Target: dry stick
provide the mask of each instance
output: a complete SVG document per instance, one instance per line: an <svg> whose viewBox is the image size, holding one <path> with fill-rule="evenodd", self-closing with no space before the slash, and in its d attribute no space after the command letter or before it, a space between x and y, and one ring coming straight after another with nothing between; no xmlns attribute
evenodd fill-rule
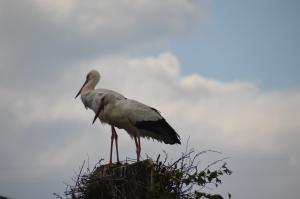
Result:
<svg viewBox="0 0 300 199"><path fill-rule="evenodd" d="M204 170L204 171L208 169L212 166L217 164L218 163L228 159L230 158L228 157L224 158L223 158L215 161L209 164Z"/></svg>
<svg viewBox="0 0 300 199"><path fill-rule="evenodd" d="M79 180L84 166L86 161L84 160L83 164L82 165L78 176L76 181L75 188L79 185Z"/></svg>

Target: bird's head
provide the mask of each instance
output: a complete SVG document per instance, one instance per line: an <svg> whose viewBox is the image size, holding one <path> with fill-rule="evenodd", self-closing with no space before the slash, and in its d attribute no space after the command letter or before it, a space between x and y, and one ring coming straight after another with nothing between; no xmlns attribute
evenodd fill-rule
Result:
<svg viewBox="0 0 300 199"><path fill-rule="evenodd" d="M95 70L91 70L87 75L86 77L86 81L97 80L97 83L100 79L100 73L99 72Z"/></svg>
<svg viewBox="0 0 300 199"><path fill-rule="evenodd" d="M99 82L100 78L101 77L99 72L95 70L92 70L87 74L86 79L84 83L79 91L75 97L76 98L81 94L85 87L87 87L87 89L91 89L90 90L95 88L96 84Z"/></svg>

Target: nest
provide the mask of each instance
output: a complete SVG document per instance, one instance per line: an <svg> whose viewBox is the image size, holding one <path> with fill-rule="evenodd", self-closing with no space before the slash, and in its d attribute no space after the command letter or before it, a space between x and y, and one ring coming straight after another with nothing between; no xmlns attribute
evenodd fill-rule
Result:
<svg viewBox="0 0 300 199"><path fill-rule="evenodd" d="M68 185L65 194L65 199L153 199L224 199L221 195L205 191L206 188L212 191L212 186L217 187L222 184L221 177L224 175L231 175L231 171L228 168L224 158L218 160L213 162L203 169L199 169L199 157L205 153L210 152L215 152L210 150L197 153L192 150L183 154L180 158L171 162L167 162L167 153L164 160L160 160L160 156L158 156L156 161L149 159L139 162L131 163L125 162L109 165L101 165L101 161L91 170L88 168L83 172L85 161L82 166L73 186ZM64 198L55 193L56 198L62 199ZM231 198L230 193L227 198Z"/></svg>
<svg viewBox="0 0 300 199"><path fill-rule="evenodd" d="M151 160L144 160L146 161L137 162L132 164L124 163L102 165L96 166L94 168L91 172L87 171L83 174L81 169L76 181L76 183L74 187L69 186L65 194L70 198L75 199L127 199L150 198L151 187L153 187L153 174L154 170L153 164Z"/></svg>

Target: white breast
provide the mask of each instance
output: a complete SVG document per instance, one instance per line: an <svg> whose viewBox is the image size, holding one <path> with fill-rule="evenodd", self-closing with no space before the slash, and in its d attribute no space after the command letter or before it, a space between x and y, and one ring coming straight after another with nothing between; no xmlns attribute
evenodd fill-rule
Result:
<svg viewBox="0 0 300 199"><path fill-rule="evenodd" d="M121 99L125 99L125 97L119 93L116 92L111 90L105 89L97 89L81 95L81 99L86 108L93 110L95 114L97 112L101 104L101 98L104 96L102 95L110 94L114 95L116 98ZM105 118L103 113L100 113L99 118L103 123L108 123L107 119Z"/></svg>

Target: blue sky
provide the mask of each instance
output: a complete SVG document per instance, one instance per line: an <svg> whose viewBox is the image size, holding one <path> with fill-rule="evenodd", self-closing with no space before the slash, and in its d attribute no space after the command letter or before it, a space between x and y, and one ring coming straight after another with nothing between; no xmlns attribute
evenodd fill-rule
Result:
<svg viewBox="0 0 300 199"><path fill-rule="evenodd" d="M87 72L92 69L98 70L102 76L99 87L112 89L158 109L178 132L184 142L190 137L190 144L197 150L212 149L222 151L224 155L232 157L228 163L235 173L226 179L220 189L222 193L231 192L235 198L251 199L256 198L299 198L298 187L299 183L300 151L300 126L299 33L300 1L256 0L249 1L237 0L216 1L208 0L100 0L79 1L73 0L5 0L0 2L0 139L0 194L16 198L30 199L51 198L53 192L63 193L65 186L63 182L71 182L71 178L88 154L92 165L101 158L109 158L110 128L99 123L91 125L93 114L85 109L80 99L73 99L85 78ZM154 157L165 149L171 157L179 156L186 146L171 146L142 139L142 154L146 153ZM120 154L121 159L135 156L134 143L124 131L118 129Z"/></svg>
<svg viewBox="0 0 300 199"><path fill-rule="evenodd" d="M300 2L291 0L286 1L274 0L257 0L249 1L232 0L228 1L212 1L208 16L200 25L194 33L187 37L171 42L170 48L180 59L184 66L185 73L200 73L211 78L225 81L240 80L255 82L262 88L267 89L273 89L292 88L299 87L300 81L300 58L299 54L300 50L300 24L299 20L300 16L299 10Z"/></svg>

